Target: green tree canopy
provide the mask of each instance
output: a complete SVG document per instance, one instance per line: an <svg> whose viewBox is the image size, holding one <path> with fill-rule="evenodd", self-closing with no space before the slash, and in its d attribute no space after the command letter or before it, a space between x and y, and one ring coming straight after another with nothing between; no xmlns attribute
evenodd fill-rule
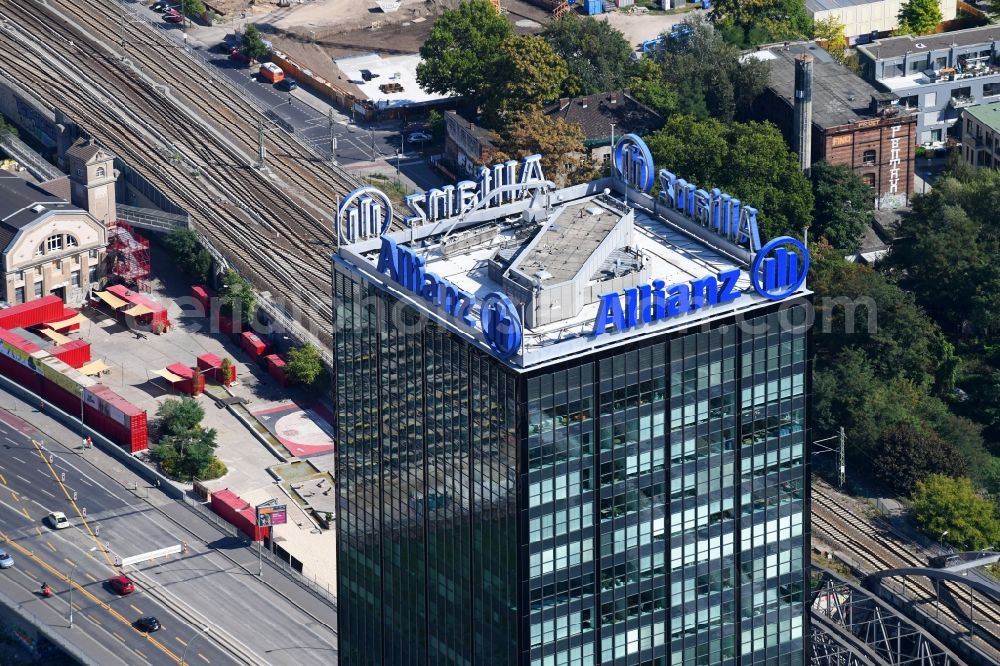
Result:
<svg viewBox="0 0 1000 666"><path fill-rule="evenodd" d="M568 96L580 96L612 91L627 86L634 68L632 58L633 48L621 32L612 27L607 21L597 20L590 16L582 17L574 12L570 12L547 24L541 35L567 64L568 76L562 90Z"/></svg>
<svg viewBox="0 0 1000 666"><path fill-rule="evenodd" d="M497 160L519 159L527 155L542 154L542 166L546 177L561 186L584 182L597 176L596 168L586 154L583 131L579 124L569 123L562 118L548 116L536 110L516 117L513 121L506 124L505 129L498 133L496 141L498 147Z"/></svg>
<svg viewBox="0 0 1000 666"><path fill-rule="evenodd" d="M483 104L483 117L491 127L500 127L523 114L539 108L543 103L557 99L567 75L566 64L545 40L535 35L509 36L500 45L494 71Z"/></svg>
<svg viewBox="0 0 1000 666"><path fill-rule="evenodd" d="M319 351L314 345L307 343L302 346L290 349L288 354L287 373L289 378L294 382L309 386L315 384L325 372L322 363Z"/></svg>
<svg viewBox="0 0 1000 666"><path fill-rule="evenodd" d="M222 279L223 285L219 292L222 314L237 318L244 323L248 323L254 319L256 314L256 294L248 281L231 269L227 269L223 274Z"/></svg>
<svg viewBox="0 0 1000 666"><path fill-rule="evenodd" d="M192 229L176 228L168 233L164 241L166 248L182 272L196 283L207 283L211 268L212 258L208 251L203 247Z"/></svg>
<svg viewBox="0 0 1000 666"><path fill-rule="evenodd" d="M748 117L751 103L765 88L769 75L768 64L754 58L742 59L740 49L726 43L721 34L708 22L696 16L686 20L689 31L665 35L663 47L651 55L660 62L664 85L676 94L678 112L695 116L700 120L711 118L725 122Z"/></svg>
<svg viewBox="0 0 1000 666"><path fill-rule="evenodd" d="M924 432L908 423L901 423L888 427L880 437L877 456L873 462L874 476L889 488L902 495L907 495L913 491L917 482L935 473L956 477L964 475L966 471L964 462L959 456L953 444L943 439L932 431Z"/></svg>
<svg viewBox="0 0 1000 666"><path fill-rule="evenodd" d="M874 203L876 195L873 189L848 167L841 165L832 165L824 160L812 165L811 174L814 197L813 221L810 231L817 237L826 238L834 247L847 252L854 252L859 249L865 230L874 223Z"/></svg>
<svg viewBox="0 0 1000 666"><path fill-rule="evenodd" d="M202 0L184 0L184 9L189 16L200 17L204 16L206 11L206 7Z"/></svg>
<svg viewBox="0 0 1000 666"><path fill-rule="evenodd" d="M898 16L900 26L898 32L902 34L912 34L921 35L931 33L943 19L940 5L938 0L908 0L901 5Z"/></svg>
<svg viewBox="0 0 1000 666"><path fill-rule="evenodd" d="M186 397L179 399L168 399L158 406L156 414L159 420L158 430L163 435L174 435L186 432L196 428L204 417L205 413L204 408L193 398Z"/></svg>
<svg viewBox="0 0 1000 666"><path fill-rule="evenodd" d="M241 38L241 51L253 60L261 60L267 56L269 52L258 29L255 24L251 23L246 26Z"/></svg>
<svg viewBox="0 0 1000 666"><path fill-rule="evenodd" d="M470 0L460 3L456 9L444 11L436 21L427 39L420 50L422 61L417 68L417 79L422 88L431 92L464 96L474 105L478 106L492 88L492 77L496 74L497 62L501 57L500 45L512 34L512 27L506 18L497 14L488 0Z"/></svg>
<svg viewBox="0 0 1000 666"><path fill-rule="evenodd" d="M730 43L740 47L748 47L775 41L799 39L808 36L811 31L811 22L803 0L714 0L710 19L720 27Z"/></svg>
<svg viewBox="0 0 1000 666"><path fill-rule="evenodd" d="M757 208L763 238L769 238L787 234L799 236L811 218L813 202L812 188L799 167L797 157L789 150L777 128L769 123L732 123L728 125L712 120L700 122L689 116L675 115L668 119L665 127L646 138L655 163L702 187L718 187L739 198L745 204Z"/></svg>
<svg viewBox="0 0 1000 666"><path fill-rule="evenodd" d="M641 58L635 68L629 84L631 93L636 99L645 104L664 117L668 117L676 111L678 104L678 96L672 85L668 83L665 79L661 63L649 57Z"/></svg>
<svg viewBox="0 0 1000 666"><path fill-rule="evenodd" d="M970 480L966 478L954 478L941 474L934 474L917 483L912 498L912 511L918 529L931 538L940 539L944 532L949 533L942 539L947 543L966 550L977 550L992 547L1000 542L1000 524L995 505L977 493Z"/></svg>

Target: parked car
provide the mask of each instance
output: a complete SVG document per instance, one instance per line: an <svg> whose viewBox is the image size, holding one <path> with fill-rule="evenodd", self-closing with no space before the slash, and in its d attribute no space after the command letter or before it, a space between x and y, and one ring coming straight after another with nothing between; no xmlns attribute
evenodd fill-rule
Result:
<svg viewBox="0 0 1000 666"><path fill-rule="evenodd" d="M136 628L147 633L151 633L159 630L163 627L155 616L145 616L139 618L135 623Z"/></svg>
<svg viewBox="0 0 1000 666"><path fill-rule="evenodd" d="M169 2L156 2L150 6L151 9L156 12L163 12L170 8L171 6Z"/></svg>
<svg viewBox="0 0 1000 666"><path fill-rule="evenodd" d="M298 87L297 83L292 79L287 77L275 83L274 87L278 90L286 92L290 92Z"/></svg>
<svg viewBox="0 0 1000 666"><path fill-rule="evenodd" d="M124 596L134 592L134 583L127 577L123 575L119 575L111 578L108 582L111 588L119 595Z"/></svg>
<svg viewBox="0 0 1000 666"><path fill-rule="evenodd" d="M281 81L285 78L283 70L276 64L268 62L260 65L259 72L259 77L261 81L267 81L273 83L277 83Z"/></svg>
<svg viewBox="0 0 1000 666"><path fill-rule="evenodd" d="M45 520L51 528L58 530L70 527L70 522L62 511L55 511L50 513L46 516Z"/></svg>
<svg viewBox="0 0 1000 666"><path fill-rule="evenodd" d="M407 136L407 141L414 143L421 143L429 141L433 138L431 134L422 131L418 131L412 133Z"/></svg>
<svg viewBox="0 0 1000 666"><path fill-rule="evenodd" d="M249 64L252 59L237 48L231 48L229 58L239 63Z"/></svg>
<svg viewBox="0 0 1000 666"><path fill-rule="evenodd" d="M169 9L164 15L164 20L168 22L175 23L179 23L183 22L184 18L180 13L173 9Z"/></svg>
<svg viewBox="0 0 1000 666"><path fill-rule="evenodd" d="M14 562L11 556L5 551L0 551L0 569L5 569L13 567Z"/></svg>

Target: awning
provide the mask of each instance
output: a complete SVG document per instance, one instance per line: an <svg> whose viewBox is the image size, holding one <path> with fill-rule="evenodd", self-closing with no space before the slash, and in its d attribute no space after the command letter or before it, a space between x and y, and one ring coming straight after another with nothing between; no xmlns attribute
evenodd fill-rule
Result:
<svg viewBox="0 0 1000 666"><path fill-rule="evenodd" d="M80 314L77 314L72 317L61 321L48 323L47 326L54 330L60 330L65 329L77 324L83 323L86 319Z"/></svg>
<svg viewBox="0 0 1000 666"><path fill-rule="evenodd" d="M183 381L184 378L175 374L164 368L165 369L155 370L151 372L156 375L165 379L172 384Z"/></svg>
<svg viewBox="0 0 1000 666"><path fill-rule="evenodd" d="M50 329L41 329L40 333L50 339L57 345L62 345L72 341L72 339L57 332Z"/></svg>
<svg viewBox="0 0 1000 666"><path fill-rule="evenodd" d="M129 305L127 302L108 292L104 291L98 291L94 293L104 302L112 308L116 310L121 307Z"/></svg>
<svg viewBox="0 0 1000 666"><path fill-rule="evenodd" d="M123 312L129 316L136 317L148 314L152 314L153 310L145 305L138 304Z"/></svg>
<svg viewBox="0 0 1000 666"><path fill-rule="evenodd" d="M78 369L80 372L86 375L98 375L107 370L112 369L102 360L98 359L87 364Z"/></svg>

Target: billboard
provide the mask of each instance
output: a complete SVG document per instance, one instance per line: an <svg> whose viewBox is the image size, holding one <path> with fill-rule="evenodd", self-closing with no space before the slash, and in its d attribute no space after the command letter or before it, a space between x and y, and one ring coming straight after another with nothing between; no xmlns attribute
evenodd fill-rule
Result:
<svg viewBox="0 0 1000 666"><path fill-rule="evenodd" d="M256 507L256 523L258 527L268 527L287 523L287 505L281 504L277 504L275 500L271 500Z"/></svg>

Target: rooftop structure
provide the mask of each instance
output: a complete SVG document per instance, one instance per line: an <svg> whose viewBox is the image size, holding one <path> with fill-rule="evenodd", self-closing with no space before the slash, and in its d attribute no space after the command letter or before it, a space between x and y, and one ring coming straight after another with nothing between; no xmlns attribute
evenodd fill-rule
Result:
<svg viewBox="0 0 1000 666"><path fill-rule="evenodd" d="M388 108L421 105L445 99L446 95L427 92L420 87L416 78L416 68L421 59L417 54L390 57L386 58L374 53L370 53L338 59L335 63L377 108Z"/></svg>
<svg viewBox="0 0 1000 666"><path fill-rule="evenodd" d="M812 19L816 21L833 18L844 24L844 33L851 45L866 43L879 36L887 34L899 27L898 15L903 0L806 0L806 9ZM943 22L956 18L957 6L956 0L939 0Z"/></svg>
<svg viewBox="0 0 1000 666"><path fill-rule="evenodd" d="M962 108L981 102L1000 99L1000 69L997 58L998 54L997 40L1000 36L1000 26L994 25L926 36L905 36L882 39L858 48L864 78L875 85L900 96L900 105L919 112L917 141L921 144L937 144L944 141L948 130L956 121Z"/></svg>
<svg viewBox="0 0 1000 666"><path fill-rule="evenodd" d="M584 143L589 147L612 144L614 140L613 132L620 136L629 133L643 136L662 127L665 120L649 107L632 97L628 90L600 93L578 98L563 98L544 107L543 113L549 116L563 118L566 122L580 124L584 134Z"/></svg>
<svg viewBox="0 0 1000 666"><path fill-rule="evenodd" d="M961 129L963 159L973 167L1000 168L1000 101L987 104L981 104L964 108L961 112L959 125Z"/></svg>

